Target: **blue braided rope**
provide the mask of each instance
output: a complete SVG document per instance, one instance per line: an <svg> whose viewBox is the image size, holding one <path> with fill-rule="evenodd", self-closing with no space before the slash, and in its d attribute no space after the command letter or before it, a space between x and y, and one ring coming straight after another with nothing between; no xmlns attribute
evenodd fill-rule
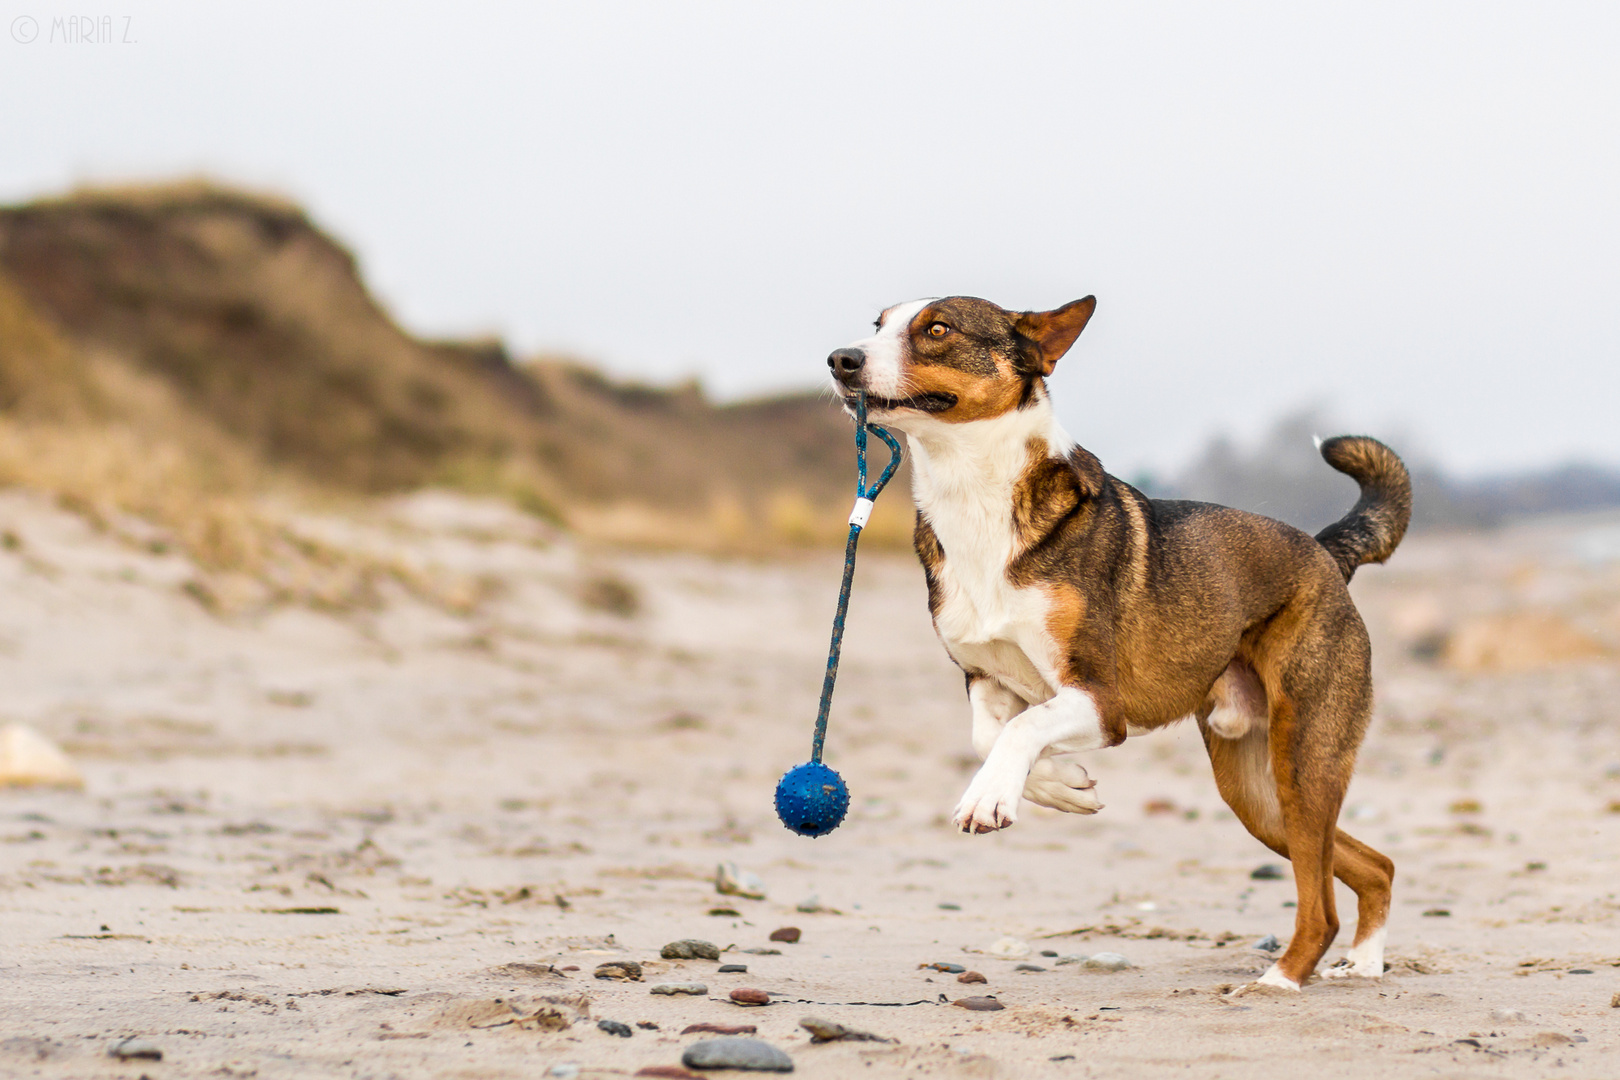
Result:
<svg viewBox="0 0 1620 1080"><path fill-rule="evenodd" d="M857 462L858 468L857 499L874 500L890 480L900 464L902 453L900 445L890 432L884 428L867 422L866 398L864 392L857 392L855 401ZM828 659L815 729L811 761L821 763L832 697L840 659L841 647L854 573L857 545L862 526L852 522L846 545L844 570L834 622ZM867 431L875 432L891 450L891 459L874 484L867 486Z"/></svg>

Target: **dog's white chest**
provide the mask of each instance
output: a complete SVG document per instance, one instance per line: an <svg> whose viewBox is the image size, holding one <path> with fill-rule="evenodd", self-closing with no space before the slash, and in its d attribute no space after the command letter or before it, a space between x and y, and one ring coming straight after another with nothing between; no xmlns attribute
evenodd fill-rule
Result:
<svg viewBox="0 0 1620 1080"><path fill-rule="evenodd" d="M961 508L936 505L924 510L946 555L937 577L939 600L934 627L950 655L964 668L994 677L1032 703L1047 700L1055 690L1045 668L1051 651L1046 628L1048 599L1042 590L1016 587L1006 575L1014 543L1009 515L999 521L950 512Z"/></svg>

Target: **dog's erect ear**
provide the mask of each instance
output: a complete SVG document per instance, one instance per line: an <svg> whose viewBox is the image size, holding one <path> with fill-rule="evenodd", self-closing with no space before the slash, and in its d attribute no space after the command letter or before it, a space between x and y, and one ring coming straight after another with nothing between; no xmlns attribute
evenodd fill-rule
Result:
<svg viewBox="0 0 1620 1080"><path fill-rule="evenodd" d="M1019 317L1013 328L1034 346L1035 357L1043 376L1050 375L1059 359L1068 351L1085 327L1095 308L1095 296L1087 296L1055 310L1047 312L1024 312Z"/></svg>

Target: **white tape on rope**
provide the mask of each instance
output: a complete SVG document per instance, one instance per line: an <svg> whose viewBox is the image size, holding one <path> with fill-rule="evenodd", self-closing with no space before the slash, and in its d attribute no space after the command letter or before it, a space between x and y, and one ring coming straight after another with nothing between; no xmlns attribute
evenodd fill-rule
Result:
<svg viewBox="0 0 1620 1080"><path fill-rule="evenodd" d="M849 518L849 524L864 528L868 521L875 504L873 500L865 498L857 498Z"/></svg>

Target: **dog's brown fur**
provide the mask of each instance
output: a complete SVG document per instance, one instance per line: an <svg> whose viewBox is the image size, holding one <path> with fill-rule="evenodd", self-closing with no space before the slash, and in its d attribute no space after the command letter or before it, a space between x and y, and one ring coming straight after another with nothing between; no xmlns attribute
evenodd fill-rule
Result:
<svg viewBox="0 0 1620 1080"><path fill-rule="evenodd" d="M1394 869L1389 859L1335 827L1371 710L1370 645L1346 585L1358 564L1386 560L1402 537L1410 514L1410 482L1398 456L1370 437L1339 437L1321 446L1327 463L1359 480L1363 496L1351 512L1315 538L1267 517L1206 503L1152 499L1106 472L1095 457L1078 446L1058 456L1038 437L1028 444L1028 463L1013 488L1008 507L1015 542L1005 576L1015 588L1041 590L1048 597L1046 630L1061 652L1061 682L1087 691L1096 703L1107 745L1191 715L1200 726L1221 795L1252 835L1293 864L1298 891L1297 929L1276 969L1298 986L1312 973L1339 930L1331 878L1340 877L1358 896L1357 946L1385 925ZM1046 404L1045 377L1082 331L1095 305L1090 297L1049 313L1015 313L976 298L952 297L923 306L901 333L906 396L875 400L875 420L907 428L907 417L925 412L932 422L965 424ZM936 620L940 613L942 572L950 556L921 508L914 533ZM838 373L842 390L861 389L862 372ZM965 666L969 686L987 674Z"/></svg>

